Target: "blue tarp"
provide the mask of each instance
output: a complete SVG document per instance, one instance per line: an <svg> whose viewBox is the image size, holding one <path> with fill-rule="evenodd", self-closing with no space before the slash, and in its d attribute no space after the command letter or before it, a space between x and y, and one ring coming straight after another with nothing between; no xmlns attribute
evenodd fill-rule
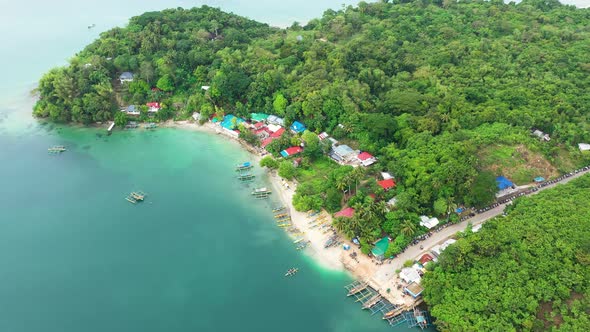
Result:
<svg viewBox="0 0 590 332"><path fill-rule="evenodd" d="M297 133L301 133L301 132L305 131L306 127L301 123L297 121L294 121L291 126L290 129Z"/></svg>
<svg viewBox="0 0 590 332"><path fill-rule="evenodd" d="M500 190L504 190L505 189L513 186L513 183L509 180L503 176L498 176L496 179L497 185Z"/></svg>
<svg viewBox="0 0 590 332"><path fill-rule="evenodd" d="M285 158L287 158L289 155L286 150L284 150L279 153Z"/></svg>
<svg viewBox="0 0 590 332"><path fill-rule="evenodd" d="M534 178L534 181L537 182L542 182L546 180L544 178L539 176L539 177Z"/></svg>
<svg viewBox="0 0 590 332"><path fill-rule="evenodd" d="M464 210L465 212L465 209L461 207L456 209L456 213L458 213L458 214L463 212Z"/></svg>

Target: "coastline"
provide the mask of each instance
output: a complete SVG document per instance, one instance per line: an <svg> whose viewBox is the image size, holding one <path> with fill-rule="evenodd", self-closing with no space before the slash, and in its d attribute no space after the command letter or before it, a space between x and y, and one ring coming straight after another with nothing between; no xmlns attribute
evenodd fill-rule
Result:
<svg viewBox="0 0 590 332"><path fill-rule="evenodd" d="M331 233L324 234L319 228L312 228L309 223L319 216L308 217L307 213L296 211L292 203L293 198L297 184L295 181L287 181L288 189L283 183L276 171L266 169L266 174L274 195L278 198L291 216L292 224L302 232L305 239L310 245L302 251L322 267L329 270L348 273L352 278L366 282L390 302L397 305L411 306L414 301L411 297L403 295L403 290L395 288L400 282L391 260L386 263L379 264L373 259L366 255L360 253L358 246L339 234L342 245L328 248L323 247ZM186 130L192 130L211 134L222 135L234 144L238 144L251 154L254 163L258 164L264 155L251 146L233 137L228 136L217 126L209 122L202 124L187 120L179 121L169 120L159 125L164 128L172 128ZM320 215L325 216L328 224L332 226L332 215L323 209ZM341 247L345 244L349 245L351 249L346 251ZM358 253L354 258L349 255L354 252Z"/></svg>

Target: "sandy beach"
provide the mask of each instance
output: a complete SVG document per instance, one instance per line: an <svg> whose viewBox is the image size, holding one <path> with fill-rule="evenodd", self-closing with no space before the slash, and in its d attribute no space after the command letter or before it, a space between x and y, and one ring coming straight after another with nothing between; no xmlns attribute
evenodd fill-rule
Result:
<svg viewBox="0 0 590 332"><path fill-rule="evenodd" d="M286 208L291 217L292 225L303 233L304 241L309 241L309 245L303 252L311 257L324 268L339 271L347 271L353 278L367 282L391 303L409 305L414 302L410 296L403 296L402 290L397 289L399 279L395 270L398 266L392 262L379 264L373 259L361 253L357 246L340 234L339 238L342 244L328 248L323 248L326 242L333 232L318 228L309 223L322 216L328 226L332 224L332 216L323 209L320 214L309 218L306 212L296 211L292 204L292 200L297 184L293 181L286 181L279 177L276 171L267 169L267 174L274 194ZM226 134L215 124L208 122L202 125L192 121L168 121L161 124L161 127L200 131L212 134L222 135L228 140L240 145L252 154L254 163L258 164L263 155L261 151L237 139ZM343 248L344 243L351 247L347 252ZM353 251L357 253L356 257L349 256Z"/></svg>

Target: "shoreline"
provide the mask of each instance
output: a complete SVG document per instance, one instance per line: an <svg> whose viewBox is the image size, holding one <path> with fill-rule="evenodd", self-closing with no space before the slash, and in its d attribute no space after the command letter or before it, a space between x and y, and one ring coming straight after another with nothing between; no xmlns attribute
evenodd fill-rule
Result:
<svg viewBox="0 0 590 332"><path fill-rule="evenodd" d="M326 217L327 224L332 225L332 215L323 209L319 215L312 217L308 217L306 212L296 211L292 203L293 196L297 185L297 181L285 181L290 187L286 188L275 170L266 169L265 173L274 193L290 215L292 224L302 232L306 241L310 241L309 246L302 251L321 267L328 270L346 273L354 279L367 282L386 299L393 304L405 306L411 306L415 300L409 296L404 296L402 290L395 287L400 281L392 262L377 264L375 259L361 253L359 247L338 233L339 238L343 244L324 249L324 244L331 235L331 232L324 233L321 229L312 227L309 223L321 215ZM197 131L212 134L221 135L233 144L238 144L252 155L254 161L257 165L264 155L251 146L234 137L227 135L214 124L207 122L202 125L189 120L177 121L169 120L160 124L161 127ZM350 248L347 252L341 247L346 243ZM349 256L353 251L357 253L356 257ZM292 239L296 237L285 231ZM383 280L378 276L387 277L388 280Z"/></svg>

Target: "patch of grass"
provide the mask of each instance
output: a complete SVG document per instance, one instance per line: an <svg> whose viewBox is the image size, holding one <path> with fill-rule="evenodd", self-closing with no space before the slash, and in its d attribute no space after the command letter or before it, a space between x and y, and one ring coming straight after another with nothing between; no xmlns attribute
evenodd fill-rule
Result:
<svg viewBox="0 0 590 332"><path fill-rule="evenodd" d="M302 168L298 169L297 180L301 182L311 181L315 179L326 179L332 171L340 166L329 158L330 157L323 156L312 163L311 167L304 169Z"/></svg>

